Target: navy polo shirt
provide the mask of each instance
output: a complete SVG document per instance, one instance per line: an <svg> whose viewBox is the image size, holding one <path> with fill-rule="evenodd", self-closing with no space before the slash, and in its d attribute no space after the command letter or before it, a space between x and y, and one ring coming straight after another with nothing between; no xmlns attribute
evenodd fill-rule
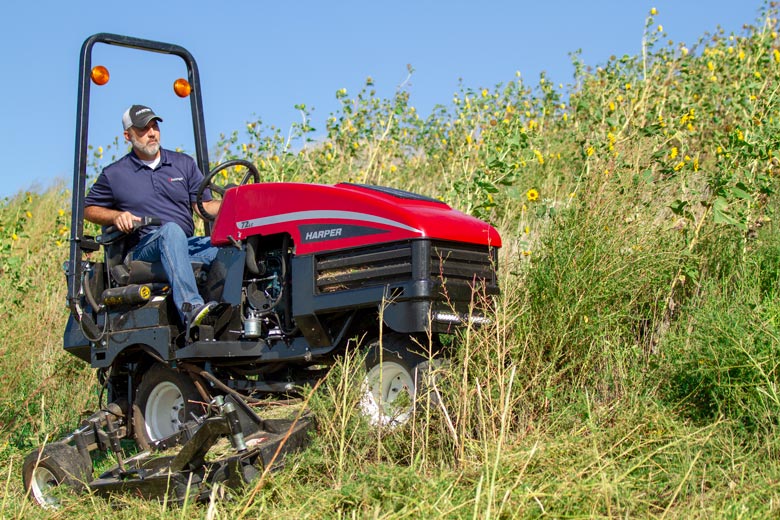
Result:
<svg viewBox="0 0 780 520"><path fill-rule="evenodd" d="M104 168L85 199L85 206L100 206L121 211L128 211L139 217L148 216L159 217L163 223L174 222L180 226L188 237L194 235L194 226L191 204L196 201L198 189L204 177L192 157L182 153L161 149L161 160L154 170L143 163L132 151L114 163ZM205 190L203 200L211 200L210 190ZM146 228L141 230L142 235L154 230Z"/></svg>

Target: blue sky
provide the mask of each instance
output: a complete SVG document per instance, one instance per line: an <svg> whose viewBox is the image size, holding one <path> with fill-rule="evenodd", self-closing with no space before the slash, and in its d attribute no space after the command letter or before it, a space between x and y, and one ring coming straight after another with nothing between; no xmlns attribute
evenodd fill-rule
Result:
<svg viewBox="0 0 780 520"><path fill-rule="evenodd" d="M728 33L740 34L743 24L754 23L764 2L760 0L658 1L630 0L463 1L397 0L390 2L364 0L279 2L234 0L171 2L45 1L5 2L0 40L0 115L0 155L5 159L0 171L0 198L28 189L44 189L57 179L72 183L78 62L81 43L95 32L110 32L178 44L188 49L198 61L202 82L208 145L212 150L220 133L230 133L259 118L286 131L301 118L294 105L302 102L313 109L313 126L324 130L324 120L339 107L334 93L342 87L355 94L371 76L380 95L389 96L407 77L407 63L415 68L410 87L411 102L424 117L434 105L449 103L461 80L466 87L481 88L512 81L518 71L528 84L535 84L543 70L554 83L571 83L572 70L569 53L581 49L583 62L594 67L604 63L610 55L639 54L645 18L653 6L659 10L654 23L662 24L669 39L691 45L705 33L721 27ZM172 95L171 82L186 73L179 59L100 45L95 48L93 63L107 65L113 76L106 87L94 87L90 142L96 146L109 144L121 133L120 120L123 110L132 103L150 104L165 120L161 126L163 146L193 151L187 103Z"/></svg>

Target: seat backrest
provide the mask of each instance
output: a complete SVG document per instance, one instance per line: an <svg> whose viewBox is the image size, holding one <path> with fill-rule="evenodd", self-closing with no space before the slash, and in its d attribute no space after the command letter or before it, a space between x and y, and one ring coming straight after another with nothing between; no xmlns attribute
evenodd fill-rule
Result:
<svg viewBox="0 0 780 520"><path fill-rule="evenodd" d="M140 240L137 233L133 233L128 235L123 235L107 244L104 243L104 254L106 266L110 270L115 266L124 262L125 257L127 254ZM105 237L107 229L104 226L103 231Z"/></svg>

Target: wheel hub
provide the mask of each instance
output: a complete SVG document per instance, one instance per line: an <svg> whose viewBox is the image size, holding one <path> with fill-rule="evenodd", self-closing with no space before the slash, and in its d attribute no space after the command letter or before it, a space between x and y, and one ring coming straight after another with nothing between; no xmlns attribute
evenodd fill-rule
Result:
<svg viewBox="0 0 780 520"><path fill-rule="evenodd" d="M185 404L180 389L173 382L162 382L153 389L146 404L145 414L147 434L151 440L156 441L178 432L186 421L185 412Z"/></svg>
<svg viewBox="0 0 780 520"><path fill-rule="evenodd" d="M360 404L362 408L372 425L394 427L406 422L411 416L415 391L415 382L413 376L406 368L395 362L384 362L372 368L367 374L364 382L363 397Z"/></svg>
<svg viewBox="0 0 780 520"><path fill-rule="evenodd" d="M33 472L31 487L31 494L38 504L45 508L55 508L59 503L56 497L51 494L52 490L58 486L57 478L47 469L43 467L37 467Z"/></svg>

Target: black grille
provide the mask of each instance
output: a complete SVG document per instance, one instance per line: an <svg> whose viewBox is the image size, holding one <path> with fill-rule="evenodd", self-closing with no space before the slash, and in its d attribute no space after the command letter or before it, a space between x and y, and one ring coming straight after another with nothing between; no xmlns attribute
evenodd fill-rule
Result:
<svg viewBox="0 0 780 520"><path fill-rule="evenodd" d="M450 242L432 242L427 239L369 247L319 255L315 259L317 293L326 293L421 280L428 280L439 286L443 285L450 288L460 287L470 293L472 289L485 290L489 293L497 293L496 267L496 249L485 246Z"/></svg>
<svg viewBox="0 0 780 520"><path fill-rule="evenodd" d="M496 274L496 249L485 246L458 243L436 242L431 246L430 265L430 274L435 280L442 281L446 284L466 284L486 287L489 290L497 285Z"/></svg>
<svg viewBox="0 0 780 520"><path fill-rule="evenodd" d="M401 243L378 248L374 247L363 249L351 250L338 254L333 254L318 256L316 260L316 266L317 288L318 292L333 292L370 286L381 285L410 280L412 273L412 248L410 243Z"/></svg>

